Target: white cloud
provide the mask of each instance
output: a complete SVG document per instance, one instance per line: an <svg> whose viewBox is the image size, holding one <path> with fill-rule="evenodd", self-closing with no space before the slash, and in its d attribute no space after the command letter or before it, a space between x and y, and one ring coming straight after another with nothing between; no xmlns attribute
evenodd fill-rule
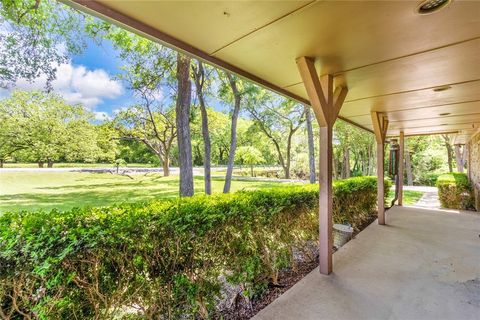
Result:
<svg viewBox="0 0 480 320"><path fill-rule="evenodd" d="M54 91L62 95L67 102L73 104L82 104L88 109L92 110L105 99L112 99L121 96L124 90L122 85L119 81L112 79L108 73L102 69L88 70L84 65L74 66L71 62L57 67L56 79L52 83ZM32 83L22 79L18 81L13 89L18 88L26 90L31 90L42 89L45 87L46 79L44 75Z"/></svg>
<svg viewBox="0 0 480 320"><path fill-rule="evenodd" d="M123 88L119 82L111 79L109 75L102 69L97 69L89 72L85 67L81 66L73 69L72 86L77 92L82 92L86 98L96 97L114 98L122 94Z"/></svg>
<svg viewBox="0 0 480 320"><path fill-rule="evenodd" d="M113 114L116 115L120 113L121 112L126 111L129 109L126 107L121 107L113 109Z"/></svg>
<svg viewBox="0 0 480 320"><path fill-rule="evenodd" d="M106 112L94 112L94 116L95 120L103 121L105 120L109 120L111 119L110 115Z"/></svg>

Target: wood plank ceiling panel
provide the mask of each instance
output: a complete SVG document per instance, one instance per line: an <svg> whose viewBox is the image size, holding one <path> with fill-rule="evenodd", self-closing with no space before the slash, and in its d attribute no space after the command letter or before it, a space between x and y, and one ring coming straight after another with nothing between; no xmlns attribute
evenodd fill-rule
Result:
<svg viewBox="0 0 480 320"><path fill-rule="evenodd" d="M80 6L95 3L97 12L123 21L138 20L136 27L145 25L171 37L177 45L179 40L187 45L184 50L200 55L205 59L224 66L274 88L283 88L285 94L302 99L307 97L294 60L301 56L316 57L320 74L333 73L337 84L346 84L349 88L347 100L340 114L348 120L371 127L371 122L365 116L372 111L385 112L392 122L391 133L401 127L411 133L444 132L448 130L462 130L477 126L477 122L466 124L464 115L477 113L480 90L480 1L454 1L436 14L420 15L415 12L417 1L295 1L270 2L256 1L109 1L63 0L70 4L77 2ZM449 123L440 122L436 113L449 113ZM441 92L432 91L435 87L449 85L451 89ZM470 120L478 121L476 116Z"/></svg>

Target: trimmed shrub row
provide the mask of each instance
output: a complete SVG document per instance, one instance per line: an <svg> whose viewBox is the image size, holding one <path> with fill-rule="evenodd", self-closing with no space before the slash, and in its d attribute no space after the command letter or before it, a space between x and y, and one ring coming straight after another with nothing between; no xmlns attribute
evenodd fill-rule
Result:
<svg viewBox="0 0 480 320"><path fill-rule="evenodd" d="M445 208L469 210L474 209L474 203L473 190L466 174L464 173L447 173L438 177L436 184L438 188L438 193L441 206Z"/></svg>
<svg viewBox="0 0 480 320"><path fill-rule="evenodd" d="M279 269L293 266L292 250L318 238L318 185L282 187L253 191L138 203L99 208L79 208L66 211L7 213L0 216L0 316L6 319L29 318L47 319L194 318L209 318L219 300L222 277L234 285L240 285L244 296L251 297L260 292L271 282L275 283ZM373 217L376 203L376 177L363 177L334 182L334 222L348 221L357 228ZM386 190L390 189L390 183L386 183Z"/></svg>
<svg viewBox="0 0 480 320"><path fill-rule="evenodd" d="M436 186L436 184L438 177L442 175L444 173L428 173L421 175L415 182L414 180L414 184L422 186Z"/></svg>

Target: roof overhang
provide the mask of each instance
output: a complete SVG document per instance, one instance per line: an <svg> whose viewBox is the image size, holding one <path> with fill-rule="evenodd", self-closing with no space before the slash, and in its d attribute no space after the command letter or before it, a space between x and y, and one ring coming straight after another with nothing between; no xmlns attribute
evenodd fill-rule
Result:
<svg viewBox="0 0 480 320"><path fill-rule="evenodd" d="M384 112L390 123L387 135L396 135L402 130L407 136L412 135L476 131L480 126L480 2L456 0L439 12L427 16L416 13L419 1L236 1L114 1L64 0L67 4L116 23L128 29L247 78L265 87L303 103L310 103L295 62L296 58L303 56L315 57L320 74L333 74L337 85L349 86L349 93L339 115L342 119L372 131L370 111Z"/></svg>

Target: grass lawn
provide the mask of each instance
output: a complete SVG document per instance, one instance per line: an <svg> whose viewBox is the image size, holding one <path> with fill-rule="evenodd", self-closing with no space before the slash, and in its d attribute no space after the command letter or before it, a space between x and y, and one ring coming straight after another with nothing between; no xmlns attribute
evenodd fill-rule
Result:
<svg viewBox="0 0 480 320"><path fill-rule="evenodd" d="M403 204L406 205L410 205L415 203L422 197L424 193L419 191L404 190L403 193ZM389 196L387 199L387 203L389 206L394 197L394 191L390 191Z"/></svg>
<svg viewBox="0 0 480 320"><path fill-rule="evenodd" d="M109 168L113 168L114 167L112 163L54 163L53 168ZM5 163L4 166L6 168L38 168L38 163ZM143 168L143 167L150 168L155 166L151 164L139 163L130 163L126 167L130 167ZM45 162L44 166L47 167L47 165Z"/></svg>
<svg viewBox="0 0 480 320"><path fill-rule="evenodd" d="M161 174L153 173L132 175L133 179L126 176L103 173L57 172L0 172L0 212L57 208L63 210L81 206L104 206L116 203L141 201L162 198L171 198L178 196L178 175L164 178ZM277 185L281 182L249 181L239 181L233 180L231 191L244 189L267 188ZM213 192L223 192L223 179L214 178L212 182ZM203 179L195 176L195 193L203 193Z"/></svg>
<svg viewBox="0 0 480 320"><path fill-rule="evenodd" d="M63 210L81 206L104 206L124 202L132 202L163 198L172 198L178 196L178 175L165 177L157 173L152 173L131 175L132 179L126 176L103 173L57 172L43 172L39 171L25 172L0 172L0 212L43 209L48 210L55 208ZM256 181L246 181L232 180L232 191L272 187L280 184L282 182ZM412 204L422 197L423 193L416 191L404 191L404 204ZM213 192L222 192L224 182L222 178L213 178L212 182ZM197 194L203 193L203 177L195 177L195 190ZM393 192L390 193L388 204L393 197Z"/></svg>

